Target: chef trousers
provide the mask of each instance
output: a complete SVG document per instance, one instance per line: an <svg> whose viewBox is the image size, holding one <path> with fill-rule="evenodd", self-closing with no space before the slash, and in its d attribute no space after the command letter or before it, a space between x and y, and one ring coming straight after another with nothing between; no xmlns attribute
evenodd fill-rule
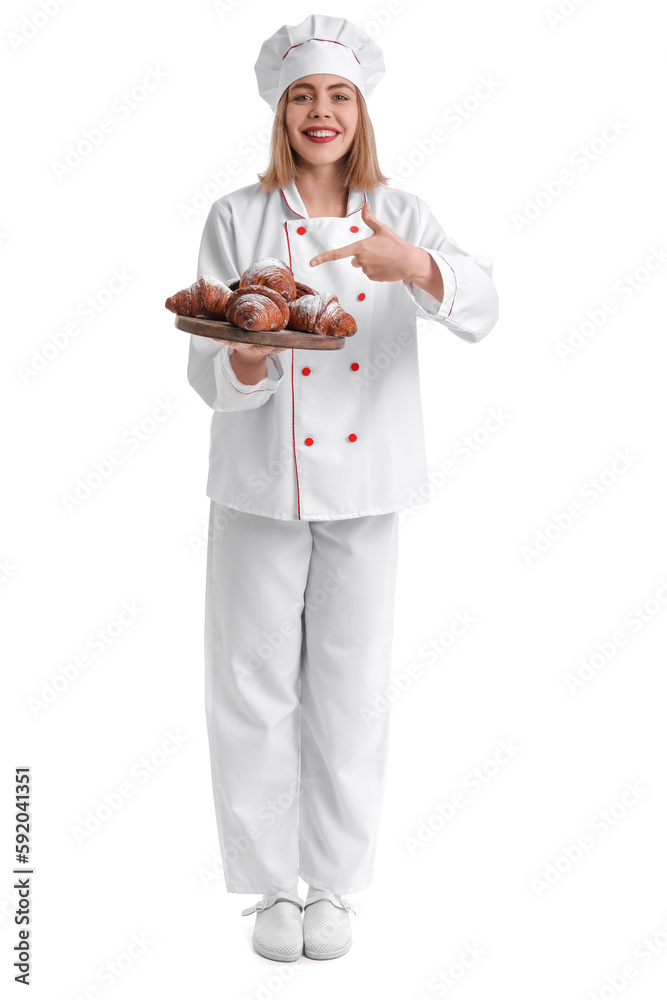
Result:
<svg viewBox="0 0 667 1000"><path fill-rule="evenodd" d="M373 705L390 681L398 534L398 512L330 520L283 520L235 510L211 501L207 553L205 621L205 699L215 811L227 891L270 894L290 890L300 876L311 886L339 894L366 889L372 879L387 764L389 714Z"/></svg>

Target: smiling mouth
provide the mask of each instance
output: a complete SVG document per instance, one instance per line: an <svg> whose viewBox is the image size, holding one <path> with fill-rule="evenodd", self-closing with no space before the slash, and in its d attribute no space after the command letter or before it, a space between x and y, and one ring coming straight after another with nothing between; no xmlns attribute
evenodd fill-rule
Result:
<svg viewBox="0 0 667 1000"><path fill-rule="evenodd" d="M302 133L310 138L321 138L330 139L334 138L340 133L336 130L326 129L310 129L302 131L304 132Z"/></svg>

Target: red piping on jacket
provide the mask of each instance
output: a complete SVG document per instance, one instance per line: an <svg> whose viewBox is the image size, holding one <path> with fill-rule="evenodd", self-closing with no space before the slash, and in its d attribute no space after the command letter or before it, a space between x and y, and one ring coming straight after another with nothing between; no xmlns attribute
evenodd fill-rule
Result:
<svg viewBox="0 0 667 1000"><path fill-rule="evenodd" d="M454 294L448 315L448 318L451 314L456 295L457 289L457 281L456 274L451 264L447 261L448 265L452 271L454 277L455 285L455 290Z"/></svg>
<svg viewBox="0 0 667 1000"><path fill-rule="evenodd" d="M295 407L294 384L294 350L292 347L291 352L291 381L292 403L292 425L294 462L296 482L297 498L297 518L300 519L300 499L298 470L295 440ZM288 251L290 268L292 267L291 250L287 222L284 225Z"/></svg>
<svg viewBox="0 0 667 1000"><path fill-rule="evenodd" d="M297 499L297 518L300 519L300 496L299 487L298 468L296 455L295 436L295 408L294 385L294 349L291 349L292 358L291 377L292 399L292 422L293 444L293 449L296 481Z"/></svg>
<svg viewBox="0 0 667 1000"><path fill-rule="evenodd" d="M284 201L290 211L297 215L301 218L305 218L306 217L301 215L293 209L291 207L287 201L286 197L282 188L280 190ZM286 233L287 231L287 223L285 223ZM289 246L289 239L288 241L288 248Z"/></svg>
<svg viewBox="0 0 667 1000"><path fill-rule="evenodd" d="M300 497L298 468L295 439L295 406L294 383L294 349L291 349L291 381L292 403L292 421L293 449L297 497L297 518L301 520L300 513ZM291 248L287 221L285 221L284 226L288 252L290 269L292 267ZM289 209L301 218L305 217L294 211L288 203L282 188L280 190L285 203ZM366 194L364 190L364 205L367 201ZM348 217L354 213L349 213Z"/></svg>
<svg viewBox="0 0 667 1000"><path fill-rule="evenodd" d="M289 257L289 261L290 269L292 268L291 247L290 246L288 230L287 226L287 222L284 223L285 232L287 243Z"/></svg>
<svg viewBox="0 0 667 1000"><path fill-rule="evenodd" d="M300 218L308 218L299 213L290 206L287 200L283 189L279 188L284 201L290 211L292 212ZM356 213L359 210L355 210L344 217L347 218ZM366 193L364 190L364 205L367 201ZM287 225L285 222L285 227ZM289 240L288 245L289 247Z"/></svg>

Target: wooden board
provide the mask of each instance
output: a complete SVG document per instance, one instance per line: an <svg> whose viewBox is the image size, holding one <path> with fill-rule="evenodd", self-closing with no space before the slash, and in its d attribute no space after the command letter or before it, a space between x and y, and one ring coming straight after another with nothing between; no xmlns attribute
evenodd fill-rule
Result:
<svg viewBox="0 0 667 1000"><path fill-rule="evenodd" d="M248 331L232 325L225 321L175 315L175 326L183 331L207 337L259 345L312 350L335 350L343 348L347 337L311 334L285 328L278 331Z"/></svg>

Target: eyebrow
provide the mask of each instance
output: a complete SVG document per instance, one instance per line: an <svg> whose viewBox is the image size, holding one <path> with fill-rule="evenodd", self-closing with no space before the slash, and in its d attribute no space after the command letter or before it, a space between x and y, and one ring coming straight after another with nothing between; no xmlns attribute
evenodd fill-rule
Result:
<svg viewBox="0 0 667 1000"><path fill-rule="evenodd" d="M292 88L293 90L297 90L303 88L315 91L314 85L307 83L300 83L298 84L294 84ZM340 88L345 88L350 90L354 89L348 84L346 83L337 83L328 86L326 90L330 90Z"/></svg>

